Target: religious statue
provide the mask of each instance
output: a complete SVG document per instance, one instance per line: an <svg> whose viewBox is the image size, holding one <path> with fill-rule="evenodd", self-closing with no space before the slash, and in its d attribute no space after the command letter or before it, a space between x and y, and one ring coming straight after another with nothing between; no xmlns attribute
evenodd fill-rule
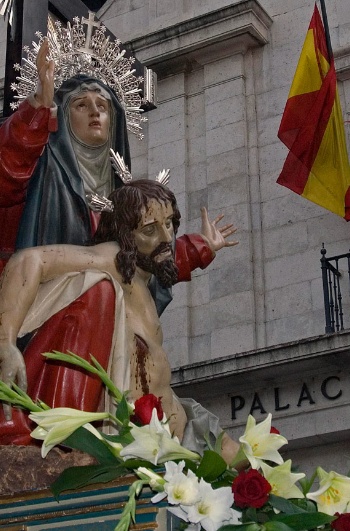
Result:
<svg viewBox="0 0 350 531"><path fill-rule="evenodd" d="M125 161L130 176L130 158L127 129L140 135L140 99L137 79L131 70L132 60L124 58L117 41L111 42L104 34L104 29L91 13L88 20L75 19L74 25L64 29L58 24L29 52L16 88L22 101L14 114L7 119L0 130L0 200L1 246L4 263L14 250L52 244L86 245L91 243L102 212L102 221L95 240L117 252L115 233L111 238L107 234L118 211L118 201L127 191L138 190L137 186L126 187L122 174L113 173L109 158L110 147ZM115 367L114 379L122 389L129 388L129 358L124 356L127 327L116 325L116 316L120 311L135 274L125 276L124 262L118 260L117 278L113 259L106 268L89 264L90 273L75 274L76 269L69 260L61 271L69 273L53 286L47 280L60 272L39 278L41 303L32 305L32 281L41 268L35 261L42 251L31 249L15 255L3 273L0 297L1 331L1 378L7 382L15 381L24 389L29 381L28 391L34 399L39 397L52 406L69 406L84 410L97 410L101 400L101 385L97 380L63 365L44 361L41 353L53 350L74 352L87 359L91 353L98 357L102 366L111 370ZM173 242L176 267L165 268L162 259L152 275L146 272L144 286L148 288L144 315L157 322L152 296L159 316L169 301L169 287L176 282L190 280L192 270L198 267L205 268L212 260L217 249L232 244L225 240L234 231L230 224L219 229L215 226L221 217L210 223L207 213L203 209L201 234L182 236ZM27 418L21 410L11 412L5 405L6 418L0 412L0 444L31 444L30 429ZM149 386L142 360L155 339L144 334L141 323L140 334L133 325L133 348L129 348L138 364L139 393ZM12 278L14 264L22 257L28 258L21 297L14 297L16 281ZM183 433L184 416L182 408L171 401L169 388L164 396L168 413L173 414L178 407L178 433ZM131 228L124 225L126 221L119 219L121 230L116 241L123 247L124 233L136 230L141 218ZM68 248L72 255L89 257L96 247ZM60 263L65 246L51 250L55 262ZM138 266L148 272L149 260L140 243L140 251L146 255ZM168 207L169 196L156 196L150 198ZM160 359L160 373L169 369L164 353ZM173 212L167 231L178 224L171 199ZM10 332L6 329L9 315L16 316L12 323ZM146 192L143 208L149 211L149 197ZM125 213L133 209L133 203L124 204ZM157 352L161 344L161 331L159 327L157 342ZM115 363L111 351L116 352L120 362ZM114 209L106 198L111 192ZM126 311L119 323L130 318ZM86 264L81 263L78 270L86 271ZM40 318L36 311L37 306L41 308ZM152 267L159 261L155 257Z"/></svg>
<svg viewBox="0 0 350 531"><path fill-rule="evenodd" d="M113 205L112 212L103 212L93 246L56 245L25 249L14 254L4 270L0 292L0 356L3 380L19 381L21 387L26 388L26 365L28 372L28 391L33 399L40 398L51 406L62 405L78 408L98 408L103 385L92 376L63 365L47 361L35 351L25 352L24 358L16 346L17 335L45 326L53 312L58 312L104 278L114 289L114 313L105 315L104 340L109 346L108 356L101 354L97 344L92 353L109 372L120 389L130 391L129 396L133 401L145 394L151 393L161 398L163 408L169 420L171 431L188 444L204 444L207 430L219 434L218 419L210 413L203 414L203 409L196 402L188 414L171 389L171 372L169 362L162 346L162 330L155 304L148 289L148 283L152 274L156 276L163 286L171 286L177 279L177 268L174 260L172 243L180 222L180 216L175 197L163 184L149 180L139 180L125 185L109 195ZM221 216L211 224L204 209L202 218L209 228L203 240L211 252L236 243L225 240L235 231L230 224L220 228L216 226ZM223 439L223 456L230 462L237 451L237 444L226 435ZM14 412L15 421L22 415L21 421L29 428L23 413ZM0 441L6 439L6 424L1 428ZM9 428L14 424L14 420L8 420ZM196 421L188 423L188 415ZM192 436L186 434L187 426ZM97 299L96 304L103 310Z"/></svg>

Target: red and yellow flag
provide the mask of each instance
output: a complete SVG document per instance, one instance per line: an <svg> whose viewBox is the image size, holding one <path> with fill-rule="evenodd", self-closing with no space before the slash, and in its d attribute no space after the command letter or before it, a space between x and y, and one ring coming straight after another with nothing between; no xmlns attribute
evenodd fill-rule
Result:
<svg viewBox="0 0 350 531"><path fill-rule="evenodd" d="M343 120L337 88L334 61L333 57L330 58L327 49L325 32L319 12L316 5L309 27L278 132L278 137L290 150L277 182L309 200L345 218L350 221L350 166L347 152Z"/></svg>

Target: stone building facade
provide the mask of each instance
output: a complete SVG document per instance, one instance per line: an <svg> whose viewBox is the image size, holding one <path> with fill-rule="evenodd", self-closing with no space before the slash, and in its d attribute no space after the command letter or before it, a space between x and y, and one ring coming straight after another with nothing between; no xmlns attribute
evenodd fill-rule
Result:
<svg viewBox="0 0 350 531"><path fill-rule="evenodd" d="M157 73L158 107L147 114L143 142L131 138L132 172L135 178L152 177L162 168L171 168L171 189L176 193L182 214L181 231L189 233L200 230L200 206L206 206L213 218L221 212L238 227L239 246L222 250L208 270L194 272L192 282L174 287L174 300L162 318L165 335L165 346L171 361L175 391L182 396L192 396L216 413L229 433L236 438L242 433L249 411L259 420L271 411L274 425L290 440L288 454L305 469L311 470L317 464L342 472L347 459L350 424L349 341L350 308L345 331L326 336L320 263L320 251L323 241L329 255L345 253L349 250L349 227L344 220L276 184L287 152L277 137L277 132L314 5L313 0L119 0L107 0L97 15L114 34L131 49L138 59ZM350 121L350 13L347 0L326 1L344 119ZM0 41L5 41L4 25L0 23Z"/></svg>
<svg viewBox="0 0 350 531"><path fill-rule="evenodd" d="M241 433L248 413L252 411L258 420L271 410L274 423L290 441L288 453L310 471L316 462L339 471L346 460L350 426L348 357L349 331L325 336L324 311L320 259L320 251L323 241L329 255L345 253L349 250L349 227L344 220L275 183L288 152L277 137L277 132L314 5L313 0L241 0L237 1L217 0L109 0L98 14L108 28L132 49L137 58L158 74L158 108L149 113L143 142L132 141L133 174L138 177L154 176L163 167L171 169L171 187L178 197L182 213L181 231L198 231L200 227L200 206L206 206L213 217L222 212L237 225L239 245L220 252L208 270L195 272L191 283L177 286L173 303L164 315L165 344L174 370L174 384L178 394L194 396L220 416L223 425L235 438ZM335 55L344 120L350 117L350 11L345 0L336 0L327 6L332 43Z"/></svg>

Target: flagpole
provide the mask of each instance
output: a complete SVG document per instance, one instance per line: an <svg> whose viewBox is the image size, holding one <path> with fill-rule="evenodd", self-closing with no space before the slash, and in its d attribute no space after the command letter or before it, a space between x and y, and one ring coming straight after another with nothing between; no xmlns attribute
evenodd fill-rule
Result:
<svg viewBox="0 0 350 531"><path fill-rule="evenodd" d="M330 37L329 29L328 20L325 3L325 0L320 0L320 3L323 21L325 33L327 49L329 57L329 60L331 60L333 56L333 54Z"/></svg>

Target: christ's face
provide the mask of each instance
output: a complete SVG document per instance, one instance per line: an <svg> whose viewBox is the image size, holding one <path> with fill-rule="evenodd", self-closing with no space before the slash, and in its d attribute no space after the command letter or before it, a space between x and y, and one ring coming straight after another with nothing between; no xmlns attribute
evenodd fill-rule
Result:
<svg viewBox="0 0 350 531"><path fill-rule="evenodd" d="M159 202L155 199L152 199L148 202L147 209L143 207L141 220L138 226L133 232L137 249L140 254L153 259L155 263L160 263L172 257L172 242L174 233L173 222L173 209L170 203Z"/></svg>
<svg viewBox="0 0 350 531"><path fill-rule="evenodd" d="M108 100L97 91L83 91L71 99L69 106L69 113L71 129L76 137L83 143L93 147L103 146L108 139L109 135L110 115L109 104Z"/></svg>

